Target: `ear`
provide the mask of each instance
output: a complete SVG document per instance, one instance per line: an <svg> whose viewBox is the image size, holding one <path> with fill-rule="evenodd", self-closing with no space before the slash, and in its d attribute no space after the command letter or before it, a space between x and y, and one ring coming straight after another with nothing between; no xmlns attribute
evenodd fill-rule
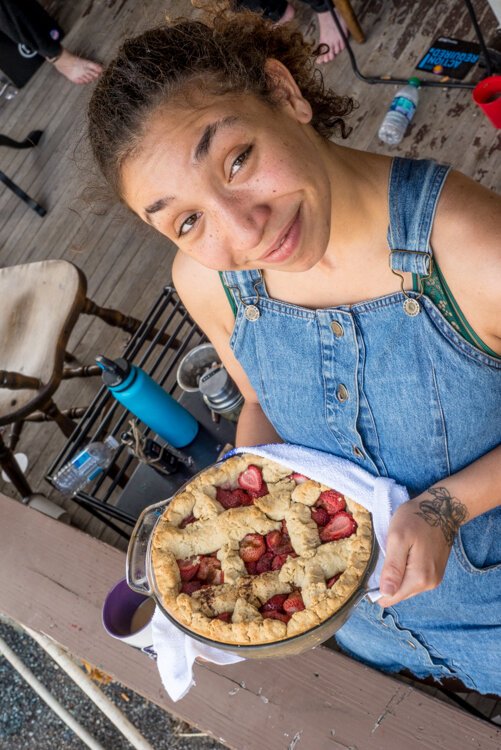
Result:
<svg viewBox="0 0 501 750"><path fill-rule="evenodd" d="M271 88L275 90L277 102L297 118L298 121L304 124L310 123L313 115L311 105L304 97L297 83L287 67L277 60L273 58L269 58L265 64L265 72L270 81Z"/></svg>

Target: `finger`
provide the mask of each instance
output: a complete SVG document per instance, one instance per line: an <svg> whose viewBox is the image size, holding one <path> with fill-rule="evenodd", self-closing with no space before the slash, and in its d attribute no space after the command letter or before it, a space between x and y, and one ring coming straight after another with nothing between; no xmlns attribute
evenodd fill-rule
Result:
<svg viewBox="0 0 501 750"><path fill-rule="evenodd" d="M380 578L380 590L383 595L392 597L396 594L401 585L404 578L409 551L409 546L402 542L400 535L390 532L388 536L385 559Z"/></svg>

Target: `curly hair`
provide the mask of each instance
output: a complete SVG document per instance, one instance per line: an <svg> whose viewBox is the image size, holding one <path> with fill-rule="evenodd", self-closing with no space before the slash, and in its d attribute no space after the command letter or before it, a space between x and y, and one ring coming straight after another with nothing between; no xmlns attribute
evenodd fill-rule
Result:
<svg viewBox="0 0 501 750"><path fill-rule="evenodd" d="M290 24L275 26L257 13L246 11L233 12L227 5L211 4L203 20L178 18L126 41L99 81L91 99L88 112L88 128L91 147L98 165L107 181L117 194L121 195L120 175L123 163L139 146L150 117L158 107L179 95L185 96L190 88L216 94L235 93L253 93L273 105L277 102L276 89L265 70L266 59L278 59L290 71L313 110L312 126L325 138L337 133L346 138L349 132L343 120L356 106L350 97L340 96L325 88L321 74L315 67L315 58L322 50L305 41L300 33Z"/></svg>

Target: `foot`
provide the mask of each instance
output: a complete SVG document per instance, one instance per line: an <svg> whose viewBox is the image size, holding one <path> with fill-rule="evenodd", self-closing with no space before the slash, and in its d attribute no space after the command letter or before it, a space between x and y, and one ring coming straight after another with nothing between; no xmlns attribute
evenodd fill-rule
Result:
<svg viewBox="0 0 501 750"><path fill-rule="evenodd" d="M320 34L319 35L319 44L325 44L329 46L329 51L321 55L317 59L317 63L324 64L334 59L337 54L345 48L345 43L334 21L330 12L317 13ZM345 34L348 35L348 30L346 24L342 18L336 13Z"/></svg>
<svg viewBox="0 0 501 750"><path fill-rule="evenodd" d="M295 17L295 10L293 6L288 3L285 11L281 18L273 25L279 26L289 22Z"/></svg>
<svg viewBox="0 0 501 750"><path fill-rule="evenodd" d="M62 52L59 58L53 63L58 72L75 84L87 84L97 79L103 70L101 65L90 60L76 56L67 50L63 48Z"/></svg>

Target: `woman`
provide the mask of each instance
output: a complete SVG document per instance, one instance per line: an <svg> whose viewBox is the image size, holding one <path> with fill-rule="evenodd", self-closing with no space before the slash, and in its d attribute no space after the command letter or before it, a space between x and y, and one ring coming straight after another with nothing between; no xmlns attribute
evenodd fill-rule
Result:
<svg viewBox="0 0 501 750"><path fill-rule="evenodd" d="M501 211L499 197L445 167L427 161L396 160L343 147L326 139L334 130L345 136L344 117L352 111L352 102L325 90L314 69L315 50L287 25L276 27L254 15L221 13L212 22L178 21L127 42L100 81L90 105L90 135L97 162L120 197L137 215L180 246L173 267L174 282L189 311L206 332L246 398L237 433L238 444L248 445L283 440L331 452L407 486L412 499L398 510L391 522L379 604L362 603L336 637L345 652L389 672L406 668L419 677L456 678L477 691L500 693L501 471L501 426L496 418L501 402L501 321L499 297Z"/></svg>

